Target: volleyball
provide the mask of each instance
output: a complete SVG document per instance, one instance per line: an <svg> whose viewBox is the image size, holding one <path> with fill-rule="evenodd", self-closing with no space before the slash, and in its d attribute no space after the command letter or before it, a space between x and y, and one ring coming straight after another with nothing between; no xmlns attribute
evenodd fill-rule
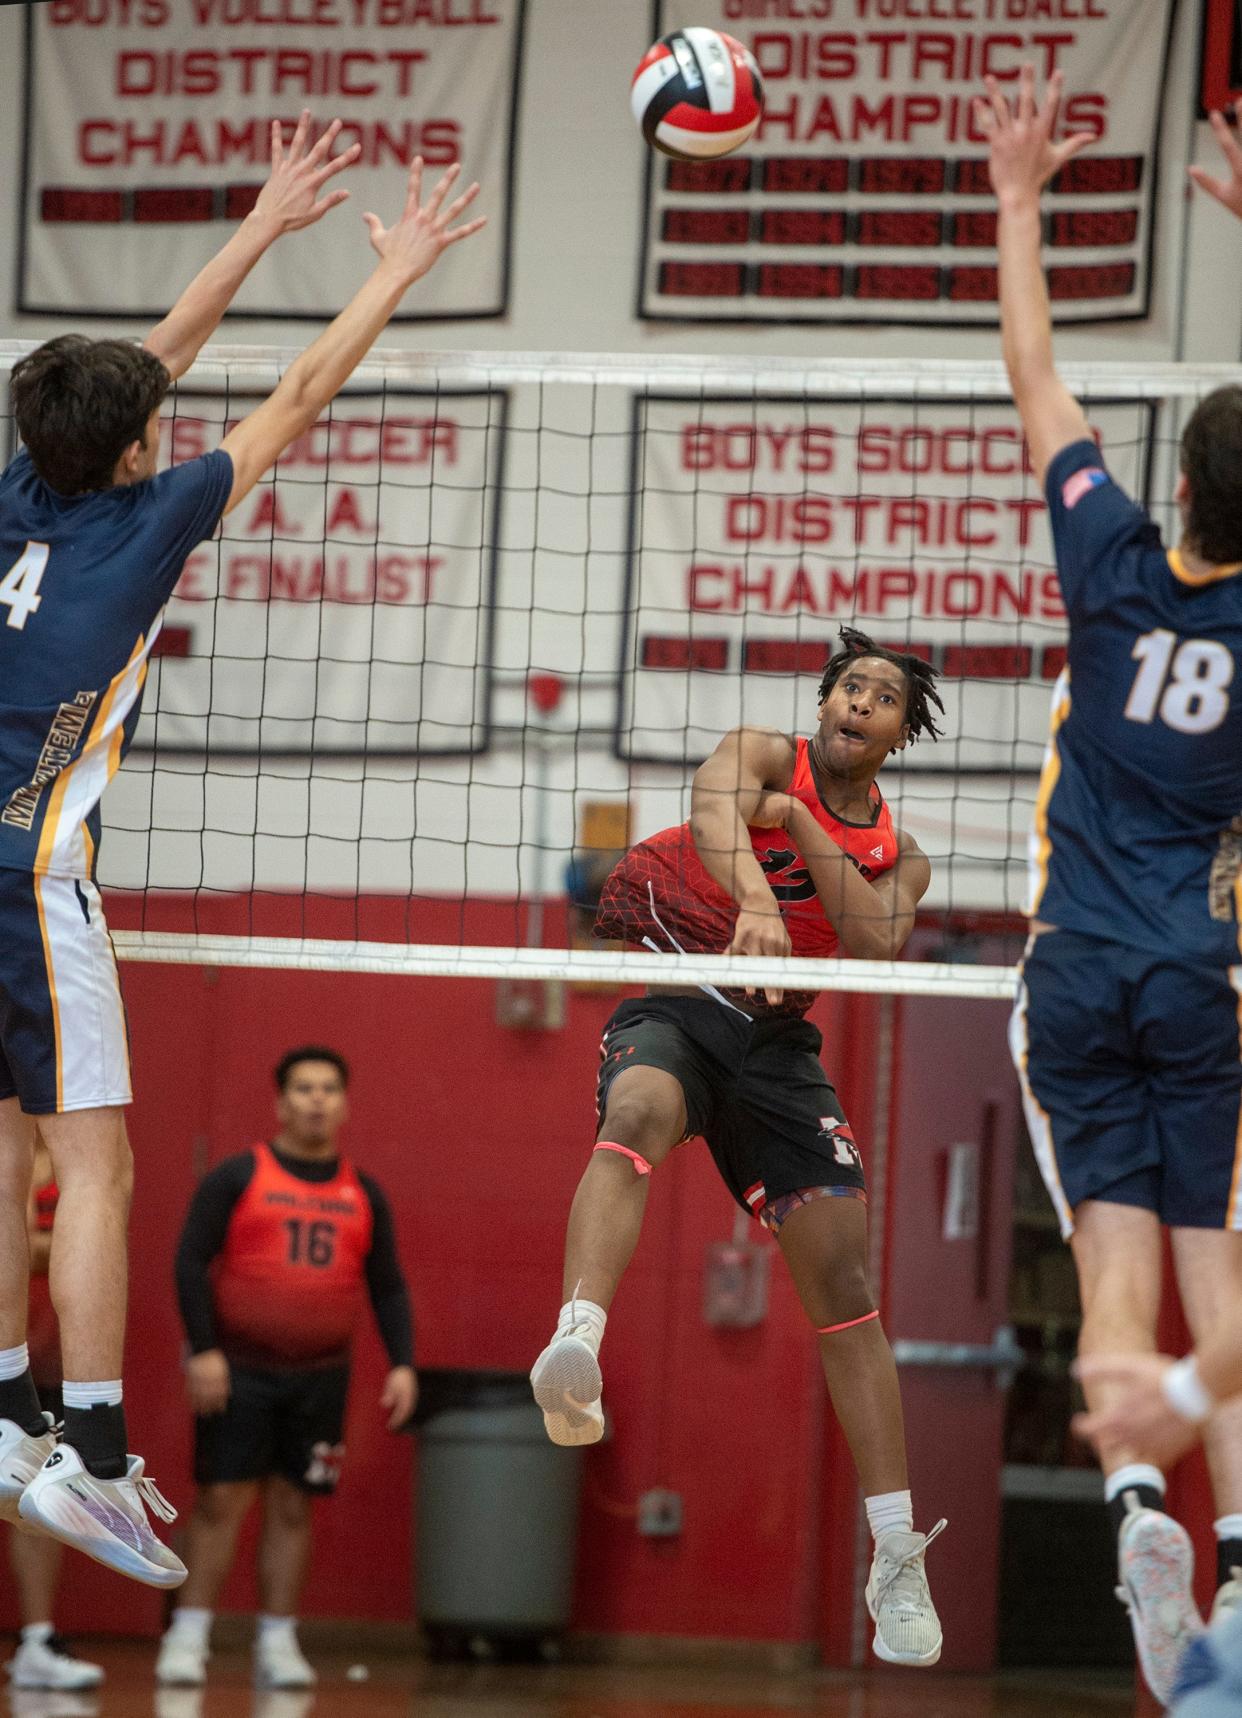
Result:
<svg viewBox="0 0 1242 1718"><path fill-rule="evenodd" d="M668 34L650 48L636 68L631 89L631 108L647 142L672 157L691 160L717 158L737 149L751 137L763 113L762 79L753 56L739 41L724 33L707 27L690 27Z"/></svg>

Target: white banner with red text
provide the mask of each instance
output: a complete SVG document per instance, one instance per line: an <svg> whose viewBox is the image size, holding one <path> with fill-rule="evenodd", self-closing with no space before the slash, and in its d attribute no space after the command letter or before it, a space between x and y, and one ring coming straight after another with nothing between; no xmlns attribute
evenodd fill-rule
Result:
<svg viewBox="0 0 1242 1718"><path fill-rule="evenodd" d="M815 725L818 681L845 624L935 664L946 709L943 741L909 746L902 760L909 768L1009 773L1038 769L1045 745L1051 688L1065 661L1066 627L1046 515L1012 405L974 400L747 398L698 402L646 394L635 403L637 447L632 505L618 750L628 761L698 763L738 723L806 733ZM1115 480L1137 499L1146 499L1153 418L1149 401L1091 403L1090 418Z"/></svg>
<svg viewBox="0 0 1242 1718"><path fill-rule="evenodd" d="M1056 69L1066 74L1062 128L1092 132L1095 143L1060 172L1046 196L1044 251L1054 318L1065 323L1147 315L1161 113L1174 0L789 0L654 0L655 35L693 24L717 27L741 40L756 57L764 83L766 113L754 138L741 151L714 163L686 163L651 153L639 306L643 317L689 320L855 322L937 325L996 324L995 202L988 181L986 143L970 107L990 74L1011 94L1023 61L1034 63L1041 83Z"/></svg>
<svg viewBox="0 0 1242 1718"><path fill-rule="evenodd" d="M419 152L428 164L428 185L454 160L484 187L475 210L490 221L466 252L452 253L413 290L394 320L501 316L507 308L515 106L525 0L102 0L49 0L28 9L19 309L31 313L157 318L252 205L268 172L270 121L283 121L287 141L301 109L309 106L320 128L334 117L344 121L338 150L358 141L362 157L342 181L351 199L322 225L284 239L260 261L234 301L237 313L263 318L331 318L361 284L374 260L360 213L371 209L389 222L402 208L407 164Z"/></svg>

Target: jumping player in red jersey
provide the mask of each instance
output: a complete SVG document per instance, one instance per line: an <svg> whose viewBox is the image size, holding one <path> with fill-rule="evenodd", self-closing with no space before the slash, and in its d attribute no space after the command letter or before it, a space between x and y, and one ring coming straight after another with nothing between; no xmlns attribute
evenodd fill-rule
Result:
<svg viewBox="0 0 1242 1718"><path fill-rule="evenodd" d="M394 1432L407 1421L416 1403L412 1317L387 1200L376 1182L339 1154L338 1133L347 1116L348 1065L335 1050L309 1044L288 1052L275 1070L279 1135L219 1164L202 1181L187 1217L177 1256L178 1295L191 1352L186 1375L196 1419L196 1499L187 1546L188 1576L160 1650L155 1673L162 1684L202 1684L214 1604L233 1561L239 1528L261 1489L264 1508L257 1569L263 1610L255 1643L255 1682L261 1688L304 1688L316 1679L296 1640L296 1610L311 1548L311 1497L334 1491L342 1461L351 1336L367 1294L391 1365L380 1403Z"/></svg>
<svg viewBox="0 0 1242 1718"><path fill-rule="evenodd" d="M859 1473L876 1548L867 1593L877 1655L895 1664L930 1665L939 1659L942 1636L923 1570L929 1535L914 1532L897 1372L867 1277L865 1181L854 1138L819 1061L820 1032L802 1017L815 998L808 991L665 991L622 1003L605 1028L598 1088L599 1138L574 1199L567 1236L562 1309L555 1336L531 1370L532 1385L553 1443L597 1442L604 1429L599 1351L608 1309L638 1240L650 1174L682 1140L702 1134L733 1197L775 1235L819 1340L828 1389ZM915 841L897 830L875 779L887 757L921 735L938 736L931 708L943 709L929 665L843 628L843 648L828 663L819 686L819 727L809 740L746 727L728 733L694 777L691 822L638 843L614 870L601 895L596 932L656 951L893 958L908 938L931 868Z"/></svg>

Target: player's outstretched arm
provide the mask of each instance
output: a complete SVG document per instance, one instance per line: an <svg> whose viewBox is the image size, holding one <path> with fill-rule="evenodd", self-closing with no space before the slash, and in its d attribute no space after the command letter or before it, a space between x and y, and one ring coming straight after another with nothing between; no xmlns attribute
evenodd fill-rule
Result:
<svg viewBox="0 0 1242 1718"><path fill-rule="evenodd" d="M404 210L389 229L371 212L364 216L378 261L370 277L324 332L292 364L269 398L229 433L220 444L233 460L234 481L225 513L234 509L288 446L313 425L382 332L410 286L427 273L446 249L482 229L486 216L453 226L479 193L477 181L451 202L445 202L460 173L458 164L449 167L423 206L422 199L423 160L417 156L410 167Z"/></svg>
<svg viewBox="0 0 1242 1718"><path fill-rule="evenodd" d="M930 882L930 864L911 835L899 833L899 857L892 870L874 884L867 881L846 853L823 828L806 805L787 793L764 793L759 799L750 820L758 826L787 828L800 851L823 910L837 934L842 950L851 957L876 960L896 959L914 927L916 909Z"/></svg>
<svg viewBox="0 0 1242 1718"><path fill-rule="evenodd" d="M1016 102L1012 105L993 78L987 80L988 97L975 99L975 114L990 143L990 179L998 200L999 290L1003 355L1040 486L1049 463L1060 449L1090 434L1084 412L1059 377L1054 363L1050 306L1041 257L1041 191L1059 169L1093 139L1084 132L1053 142L1062 93L1062 73L1053 73L1041 105L1036 105L1034 68L1028 64L1022 68Z"/></svg>
<svg viewBox="0 0 1242 1718"><path fill-rule="evenodd" d="M187 371L214 330L256 262L279 236L313 224L348 197L348 191L339 189L319 195L328 180L357 161L361 145L355 144L334 159L330 153L342 126L335 120L313 146L307 149L311 113L304 109L287 152L283 149L280 121L271 122L271 171L255 205L219 253L198 273L171 310L146 339L145 346L163 361L175 380Z"/></svg>
<svg viewBox="0 0 1242 1718"><path fill-rule="evenodd" d="M1219 202L1238 218L1242 219L1242 149L1234 135L1224 114L1214 110L1208 117L1228 170L1228 177L1217 178L1195 164L1188 168L1188 175L1195 185ZM1238 99L1233 108L1236 125L1242 127L1242 98Z"/></svg>
<svg viewBox="0 0 1242 1718"><path fill-rule="evenodd" d="M791 953L791 943L776 900L753 850L747 827L766 790L787 788L792 778L796 754L791 738L773 729L739 728L727 734L697 771L693 780L690 826L696 849L710 875L738 903L739 911L728 953L759 956L785 956ZM765 992L769 1001L778 1005L784 992L771 988Z"/></svg>
<svg viewBox="0 0 1242 1718"><path fill-rule="evenodd" d="M1217 1406L1242 1396L1242 1342L1232 1330L1207 1342L1180 1363L1162 1355L1140 1354L1083 1356L1074 1369L1083 1382L1112 1386L1107 1406L1075 1417L1074 1431L1102 1453L1125 1447L1167 1469L1201 1437L1204 1423Z"/></svg>

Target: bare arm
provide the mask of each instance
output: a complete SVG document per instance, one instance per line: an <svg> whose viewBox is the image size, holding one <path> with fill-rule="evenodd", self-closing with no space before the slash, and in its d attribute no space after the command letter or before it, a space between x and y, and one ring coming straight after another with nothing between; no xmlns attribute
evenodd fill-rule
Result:
<svg viewBox="0 0 1242 1718"><path fill-rule="evenodd" d="M166 317L152 331L144 345L165 363L174 380L186 373L213 332L256 262L280 235L311 225L349 196L343 188L320 198L319 192L328 179L354 163L361 150L357 143L333 160L330 151L342 125L335 120L308 152L305 147L310 123L309 109L303 111L287 155L282 149L280 121L271 122L271 171L254 207L220 251L190 283Z"/></svg>
<svg viewBox="0 0 1242 1718"><path fill-rule="evenodd" d="M868 882L841 847L834 842L805 804L789 795L766 795L753 815L765 824L780 824L788 829L804 859L826 917L836 932L843 950L852 957L879 960L896 958L914 926L917 905L930 883L930 863L911 836L899 833L899 857L892 870L873 884Z"/></svg>
<svg viewBox="0 0 1242 1718"><path fill-rule="evenodd" d="M1218 179L1201 167L1192 164L1188 169L1188 175L1195 185L1219 202L1238 218L1242 219L1242 148L1234 136L1223 113L1214 110L1209 116L1213 132L1228 169L1228 177ZM1242 127L1242 97L1234 105L1235 123Z"/></svg>
<svg viewBox="0 0 1242 1718"><path fill-rule="evenodd" d="M1166 1394L1166 1380L1174 1362L1170 1357L1145 1353L1120 1355L1094 1355L1081 1358L1074 1369L1083 1381L1112 1386L1106 1405L1074 1418L1074 1430L1103 1454L1124 1446L1167 1470L1201 1438L1204 1424L1177 1411ZM1199 1380L1213 1402L1223 1405L1242 1396L1242 1339L1232 1330L1211 1339L1193 1352Z"/></svg>
<svg viewBox="0 0 1242 1718"><path fill-rule="evenodd" d="M486 223L483 217L454 228L451 223L471 204L479 189L476 182L445 208L445 198L460 173L456 165L449 167L423 207L421 203L423 161L417 156L410 169L404 212L388 230L373 213L365 216L379 261L370 277L317 340L294 361L269 398L231 431L220 444L233 460L234 481L225 513L234 509L287 447L315 422L384 329L409 287L427 272L446 248L478 231Z"/></svg>
<svg viewBox="0 0 1242 1718"><path fill-rule="evenodd" d="M988 97L976 100L976 114L990 141L990 177L998 199L999 291L1003 356L1040 485L1051 459L1064 447L1091 434L1084 413L1057 373L1053 353L1050 305L1042 264L1040 197L1043 188L1061 167L1092 140L1089 134L1076 134L1056 144L1052 140L1061 101L1062 73L1053 73L1042 105L1036 108L1033 67L1023 66L1016 105L1013 109L994 78L987 79Z"/></svg>
<svg viewBox="0 0 1242 1718"><path fill-rule="evenodd" d="M690 829L699 855L712 878L738 903L739 911L728 953L777 957L790 955L791 943L775 898L754 852L747 827L765 791L789 787L797 754L791 738L773 729L740 728L729 732L695 774L692 790ZM771 1003L778 1004L784 993L777 988L764 992Z"/></svg>

